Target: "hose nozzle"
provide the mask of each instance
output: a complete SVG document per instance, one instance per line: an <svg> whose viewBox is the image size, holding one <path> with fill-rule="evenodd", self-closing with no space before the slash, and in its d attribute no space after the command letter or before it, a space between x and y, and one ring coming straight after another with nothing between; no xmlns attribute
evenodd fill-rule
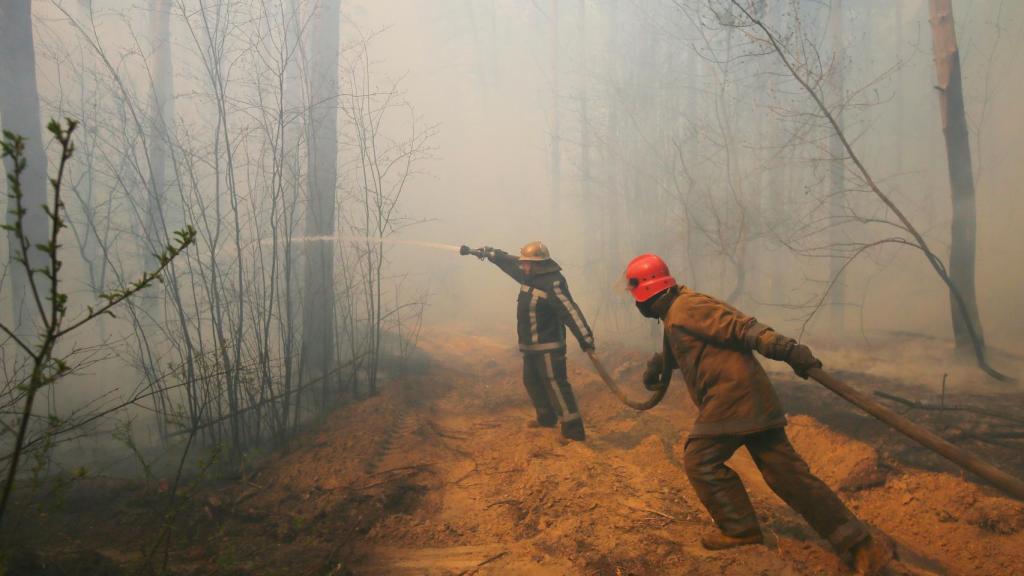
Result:
<svg viewBox="0 0 1024 576"><path fill-rule="evenodd" d="M460 256L471 255L481 259L488 257L486 253L487 249L483 248L472 249L465 245L461 245L459 249Z"/></svg>

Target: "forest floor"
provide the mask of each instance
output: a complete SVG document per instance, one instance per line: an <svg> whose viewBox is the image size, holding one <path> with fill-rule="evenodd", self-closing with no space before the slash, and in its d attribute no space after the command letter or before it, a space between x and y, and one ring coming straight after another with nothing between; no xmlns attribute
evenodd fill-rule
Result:
<svg viewBox="0 0 1024 576"><path fill-rule="evenodd" d="M245 479L203 488L174 512L170 530L159 519L166 486L98 478L81 483L66 496L64 505L45 515L24 564L43 574L132 574L148 558L153 572L183 575L511 574L566 575L746 575L849 574L848 568L813 531L769 490L743 449L730 461L749 489L771 543L714 553L702 550L698 537L713 526L686 479L680 459L694 411L678 374L662 406L640 414L620 404L576 353L570 355L570 374L587 426L587 442L562 442L556 430L527 428L533 414L521 384L521 358L511 345L452 329L433 328L423 336L417 365L394 377L380 395L336 410L322 426L297 439L290 450L269 457ZM815 473L833 487L857 515L896 541L902 560L891 566L890 574L1024 574L1024 505L975 483L818 386L793 377L782 364L769 366L790 416L789 437ZM883 389L911 399L936 400L937 381L909 381L863 353L823 354L828 368L863 390ZM949 424L954 414L920 410L910 413L1020 476L1024 471L1020 447L982 439L977 428ZM599 352L637 397L644 354L614 347ZM1009 411L1021 405L1021 395L986 386L970 391ZM929 342L904 348L900 359L924 366L942 347ZM942 403L960 402L954 387ZM971 376L955 374L956 384Z"/></svg>

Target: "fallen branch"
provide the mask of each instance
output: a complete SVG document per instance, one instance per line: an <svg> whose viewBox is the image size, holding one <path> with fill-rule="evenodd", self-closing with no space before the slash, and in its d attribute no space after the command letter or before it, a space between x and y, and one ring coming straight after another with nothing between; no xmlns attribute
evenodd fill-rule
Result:
<svg viewBox="0 0 1024 576"><path fill-rule="evenodd" d="M873 395L916 409L935 411L956 411L967 412L990 417L1004 420L1018 424L1024 424L1024 418L1017 417L1002 413L964 405L942 405L928 404L920 401L907 399L884 391L876 390Z"/></svg>
<svg viewBox="0 0 1024 576"><path fill-rule="evenodd" d="M459 573L459 576L467 576L476 573L479 568L487 564L495 561L509 554L509 551L503 551L482 561L472 568Z"/></svg>
<svg viewBox="0 0 1024 576"><path fill-rule="evenodd" d="M492 503L486 506L485 509L489 509L496 506L503 505L517 505L521 504L521 500L509 499L501 500Z"/></svg>
<svg viewBox="0 0 1024 576"><path fill-rule="evenodd" d="M678 522L678 519L668 514L659 511L644 507L633 506L633 505L627 503L623 503L625 506L634 510L641 511L654 514L674 522Z"/></svg>
<svg viewBox="0 0 1024 576"><path fill-rule="evenodd" d="M361 486L355 487L355 490L362 491L389 483L396 479L396 476L411 476L420 471L432 471L431 465L421 464L419 465L408 466L390 469L374 473L371 477L381 476L387 474L388 477L377 482ZM394 474L399 472L403 472L406 474Z"/></svg>

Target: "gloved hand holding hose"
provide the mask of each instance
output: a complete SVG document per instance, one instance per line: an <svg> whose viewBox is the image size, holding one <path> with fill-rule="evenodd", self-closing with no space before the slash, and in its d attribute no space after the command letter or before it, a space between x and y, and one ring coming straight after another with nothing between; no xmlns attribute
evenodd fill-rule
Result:
<svg viewBox="0 0 1024 576"><path fill-rule="evenodd" d="M770 328L760 324L756 324L748 330L748 343L756 350L766 357L775 360L784 361L792 367L795 373L803 379L807 379L809 370L823 367L822 363L806 345L800 344L794 339L780 334Z"/></svg>
<svg viewBox="0 0 1024 576"><path fill-rule="evenodd" d="M663 353L659 352L653 355L648 361L642 378L644 387L650 391L655 391L660 389L662 374L664 370L664 357Z"/></svg>

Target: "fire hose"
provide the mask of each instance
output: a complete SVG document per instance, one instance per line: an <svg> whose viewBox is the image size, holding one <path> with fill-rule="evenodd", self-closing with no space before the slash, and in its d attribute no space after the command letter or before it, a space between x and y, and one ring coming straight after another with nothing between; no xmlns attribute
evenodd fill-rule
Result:
<svg viewBox="0 0 1024 576"><path fill-rule="evenodd" d="M985 461L973 454L952 444L925 428L915 424L819 368L812 368L807 371L807 376L882 422L967 471L980 477L1011 497L1024 501L1024 482ZM636 401L628 397L600 361L593 350L588 350L587 354L600 377L614 394L626 405L639 411L648 410L658 405L666 394L671 379L672 367L667 363L663 369L658 386L650 397L643 401ZM488 256L484 249L472 249L461 245L459 254L476 256L481 259ZM665 347L664 358L668 358L671 352Z"/></svg>
<svg viewBox="0 0 1024 576"><path fill-rule="evenodd" d="M593 365L601 378L613 393L626 405L640 411L648 410L659 404L666 394L671 379L672 369L668 368L662 371L659 386L647 400L640 402L635 401L629 398L625 393L617 384L613 378L600 361L593 350L588 350L587 353Z"/></svg>
<svg viewBox="0 0 1024 576"><path fill-rule="evenodd" d="M922 426L917 425L819 368L813 368L807 371L809 377L875 418L967 471L980 477L1009 496L1024 501L1024 482L963 449L955 446ZM648 410L659 404L667 391L671 376L671 368L662 372L660 385L647 400L640 402L630 399L621 389L591 349L587 354L599 375L613 393L626 405L637 410Z"/></svg>
<svg viewBox="0 0 1024 576"><path fill-rule="evenodd" d="M1019 500L1024 501L1024 484L1021 480L986 462L965 450L953 445L925 428L911 422L907 419L882 405L819 368L812 368L807 373L812 379L886 424L964 469L982 478L1003 492Z"/></svg>

